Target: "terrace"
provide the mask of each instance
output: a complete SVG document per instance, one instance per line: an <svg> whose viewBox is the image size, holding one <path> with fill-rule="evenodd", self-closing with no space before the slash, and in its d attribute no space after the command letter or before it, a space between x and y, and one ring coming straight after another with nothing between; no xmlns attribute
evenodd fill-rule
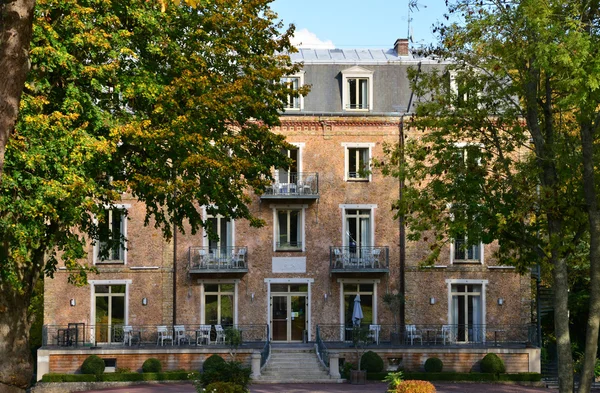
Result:
<svg viewBox="0 0 600 393"><path fill-rule="evenodd" d="M385 246L368 247L346 246L332 246L330 249L330 272L333 274L356 273L389 273L389 247Z"/></svg>
<svg viewBox="0 0 600 393"><path fill-rule="evenodd" d="M318 173L314 172L293 172L279 171L274 174L274 180L272 184L261 197L261 199L319 199Z"/></svg>
<svg viewBox="0 0 600 393"><path fill-rule="evenodd" d="M191 274L198 273L216 273L221 274L225 273L238 274L244 274L248 272L247 254L247 247L243 246L239 247L224 247L211 249L210 247L197 247L193 246L188 249L188 270Z"/></svg>

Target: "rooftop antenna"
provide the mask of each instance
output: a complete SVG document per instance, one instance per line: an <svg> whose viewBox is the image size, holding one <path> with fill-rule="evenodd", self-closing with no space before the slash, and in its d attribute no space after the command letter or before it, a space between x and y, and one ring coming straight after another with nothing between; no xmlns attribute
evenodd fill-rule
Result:
<svg viewBox="0 0 600 393"><path fill-rule="evenodd" d="M408 20L407 33L407 37L409 40L409 42L413 42L413 38L411 26L412 16L413 10L420 11L419 7L422 6L423 8L427 8L427 5L425 5L419 4L419 0L408 0Z"/></svg>

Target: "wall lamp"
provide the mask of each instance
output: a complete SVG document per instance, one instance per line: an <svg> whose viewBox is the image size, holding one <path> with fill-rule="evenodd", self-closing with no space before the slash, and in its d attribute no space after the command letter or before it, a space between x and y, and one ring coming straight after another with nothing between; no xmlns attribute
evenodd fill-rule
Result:
<svg viewBox="0 0 600 393"><path fill-rule="evenodd" d="M502 306L504 303L504 299L502 298L498 298L498 305Z"/></svg>
<svg viewBox="0 0 600 393"><path fill-rule="evenodd" d="M76 301L73 297L71 300L70 298L70 306L74 306L76 305Z"/></svg>
<svg viewBox="0 0 600 393"><path fill-rule="evenodd" d="M142 300L142 305L145 306L148 304L148 300L145 296Z"/></svg>
<svg viewBox="0 0 600 393"><path fill-rule="evenodd" d="M436 299L433 297L431 297L430 300L430 304L433 305L436 303Z"/></svg>
<svg viewBox="0 0 600 393"><path fill-rule="evenodd" d="M253 302L255 295L255 293L251 293L251 302Z"/></svg>

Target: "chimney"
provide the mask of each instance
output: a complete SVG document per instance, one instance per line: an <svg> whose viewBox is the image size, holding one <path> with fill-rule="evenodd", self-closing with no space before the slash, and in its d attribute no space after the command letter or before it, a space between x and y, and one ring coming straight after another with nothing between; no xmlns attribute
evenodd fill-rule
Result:
<svg viewBox="0 0 600 393"><path fill-rule="evenodd" d="M408 56L409 54L408 43L408 39L406 38L400 38L395 41L394 48L398 56Z"/></svg>

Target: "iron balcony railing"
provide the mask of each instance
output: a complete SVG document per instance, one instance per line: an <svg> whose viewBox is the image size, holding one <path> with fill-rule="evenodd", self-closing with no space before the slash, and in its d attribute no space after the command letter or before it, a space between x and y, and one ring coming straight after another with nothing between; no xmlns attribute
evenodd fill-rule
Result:
<svg viewBox="0 0 600 393"><path fill-rule="evenodd" d="M277 171L274 175L274 180L270 187L269 186L261 197L265 199L290 198L315 199L319 197L319 184L318 173L314 172L293 172Z"/></svg>
<svg viewBox="0 0 600 393"><path fill-rule="evenodd" d="M247 247L224 247L211 249L210 247L199 247L191 246L188 252L188 267L190 273L219 272L217 273L229 272L236 273L248 271L248 265L247 260L248 256Z"/></svg>
<svg viewBox="0 0 600 393"><path fill-rule="evenodd" d="M252 324L222 325L208 324L204 325L194 324L168 325L128 325L118 324L110 325L106 324L88 325L81 323L71 323L67 325L44 325L42 338L44 346L79 347L87 347L99 345L106 346L146 346L181 345L196 346L220 344L228 346L228 329L238 329L244 343L261 343L268 342L268 325L260 324ZM220 325L223 330L218 329Z"/></svg>
<svg viewBox="0 0 600 393"><path fill-rule="evenodd" d="M362 324L358 326L365 332L361 335L365 340L367 344L392 345L432 345L445 346L449 345L474 346L539 346L536 334L536 326L532 324L513 325L503 324L406 324L403 329L400 325L380 324ZM353 344L357 329L356 325L318 324L319 339L326 343L341 343Z"/></svg>
<svg viewBox="0 0 600 393"><path fill-rule="evenodd" d="M329 369L329 352L320 334L320 325L316 325L316 337L317 351L317 355L319 358L323 366L327 369Z"/></svg>
<svg viewBox="0 0 600 393"><path fill-rule="evenodd" d="M389 247L385 246L366 247L360 246L330 246L330 271L335 272L389 272Z"/></svg>
<svg viewBox="0 0 600 393"><path fill-rule="evenodd" d="M266 335L265 344L261 352L261 369L265 366L268 359L270 355L270 343L269 338L270 336L269 325L266 325Z"/></svg>

